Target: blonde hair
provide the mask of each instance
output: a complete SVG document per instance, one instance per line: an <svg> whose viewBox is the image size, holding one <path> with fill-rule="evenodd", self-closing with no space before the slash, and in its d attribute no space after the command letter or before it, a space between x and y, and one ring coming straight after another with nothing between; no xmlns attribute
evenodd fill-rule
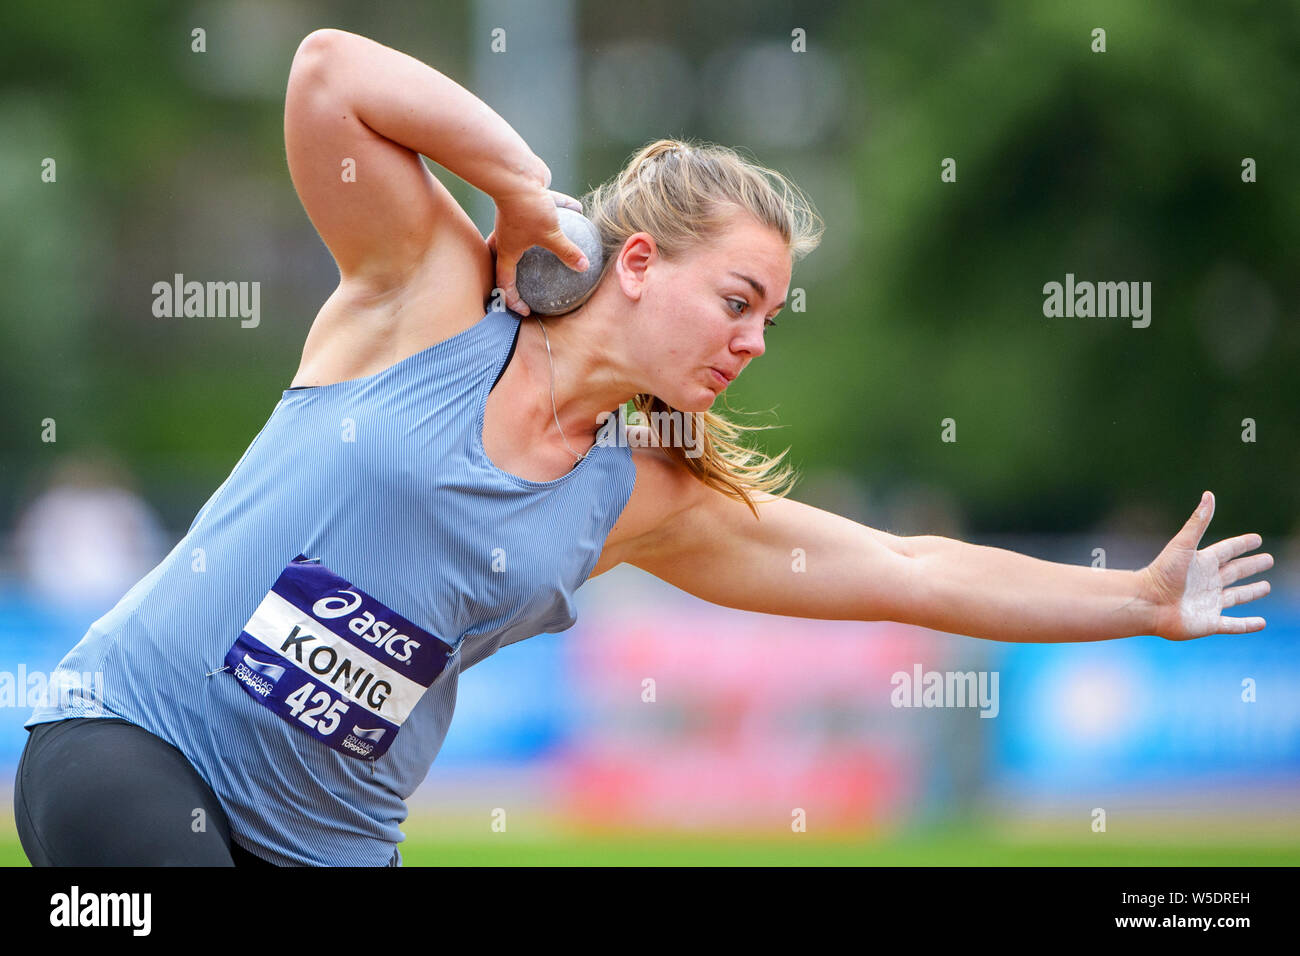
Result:
<svg viewBox="0 0 1300 956"><path fill-rule="evenodd" d="M738 208L781 235L794 262L798 262L819 245L825 225L801 190L779 173L745 159L729 147L690 140L660 139L641 148L617 176L580 197L584 213L599 227L604 255L602 282L627 239L638 231L651 234L664 258L675 261L703 243L716 239ZM779 427L774 425L739 425L711 411L681 413L653 394L637 394L632 405L646 420L657 421L666 413L692 417L693 433L703 448L692 458L681 447L665 446L669 454L680 461L703 483L745 503L758 518L751 494L786 495L798 477L786 459L790 448L773 457L740 443L744 432Z"/></svg>

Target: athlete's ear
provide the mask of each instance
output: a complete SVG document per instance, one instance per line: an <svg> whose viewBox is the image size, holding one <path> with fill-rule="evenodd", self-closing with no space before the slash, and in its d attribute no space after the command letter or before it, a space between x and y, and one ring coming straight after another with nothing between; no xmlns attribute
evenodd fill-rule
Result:
<svg viewBox="0 0 1300 956"><path fill-rule="evenodd" d="M651 262L660 259L654 239L647 233L636 233L627 239L613 264L619 285L626 295L634 301L639 301L646 281L646 271Z"/></svg>

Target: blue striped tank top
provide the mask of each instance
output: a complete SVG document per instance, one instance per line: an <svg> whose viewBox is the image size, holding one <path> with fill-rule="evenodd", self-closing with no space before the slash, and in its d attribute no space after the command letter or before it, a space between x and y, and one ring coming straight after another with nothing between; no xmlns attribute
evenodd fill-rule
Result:
<svg viewBox="0 0 1300 956"><path fill-rule="evenodd" d="M561 632L576 623L573 592L587 579L633 489L635 470L619 409L615 442L599 442L569 473L548 482L531 481L501 470L488 457L481 441L487 397L514 353L522 319L511 311L489 311L477 324L372 376L316 387L286 389L260 432L169 554L92 626L50 677L58 697L35 710L25 726L73 717L121 717L177 746L210 785L230 817L233 840L251 852L278 865L382 866L393 860L407 811L405 801L424 779L445 738L455 706L458 674L503 647L542 632ZM379 758L363 760L332 750L258 702L222 660L294 556L307 556L450 647L446 664L418 698L390 747Z"/></svg>

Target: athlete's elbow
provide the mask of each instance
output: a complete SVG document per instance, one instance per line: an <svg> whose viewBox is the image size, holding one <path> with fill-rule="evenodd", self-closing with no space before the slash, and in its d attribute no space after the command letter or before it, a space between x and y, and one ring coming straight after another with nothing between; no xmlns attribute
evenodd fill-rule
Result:
<svg viewBox="0 0 1300 956"><path fill-rule="evenodd" d="M348 35L345 31L332 28L319 28L308 33L299 44L294 57L295 65L317 59L326 58L335 54Z"/></svg>
<svg viewBox="0 0 1300 956"><path fill-rule="evenodd" d="M899 537L900 546L897 550L908 557L915 558L921 558L933 553L943 546L944 542L952 540L942 536L930 534Z"/></svg>
<svg viewBox="0 0 1300 956"><path fill-rule="evenodd" d="M313 31L305 36L298 46L291 65L289 80L290 84L306 82L315 85L323 82L332 73L337 72L338 65L345 55L344 51L351 38L346 32L331 28L322 28Z"/></svg>

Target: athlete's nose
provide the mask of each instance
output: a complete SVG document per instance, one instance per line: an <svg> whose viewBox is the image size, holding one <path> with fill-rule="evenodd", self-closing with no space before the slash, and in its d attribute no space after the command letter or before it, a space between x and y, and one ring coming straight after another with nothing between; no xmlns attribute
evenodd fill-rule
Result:
<svg viewBox="0 0 1300 956"><path fill-rule="evenodd" d="M746 328L733 343L735 350L749 353L749 357L743 361L747 362L762 355L765 350L763 326L751 327Z"/></svg>

